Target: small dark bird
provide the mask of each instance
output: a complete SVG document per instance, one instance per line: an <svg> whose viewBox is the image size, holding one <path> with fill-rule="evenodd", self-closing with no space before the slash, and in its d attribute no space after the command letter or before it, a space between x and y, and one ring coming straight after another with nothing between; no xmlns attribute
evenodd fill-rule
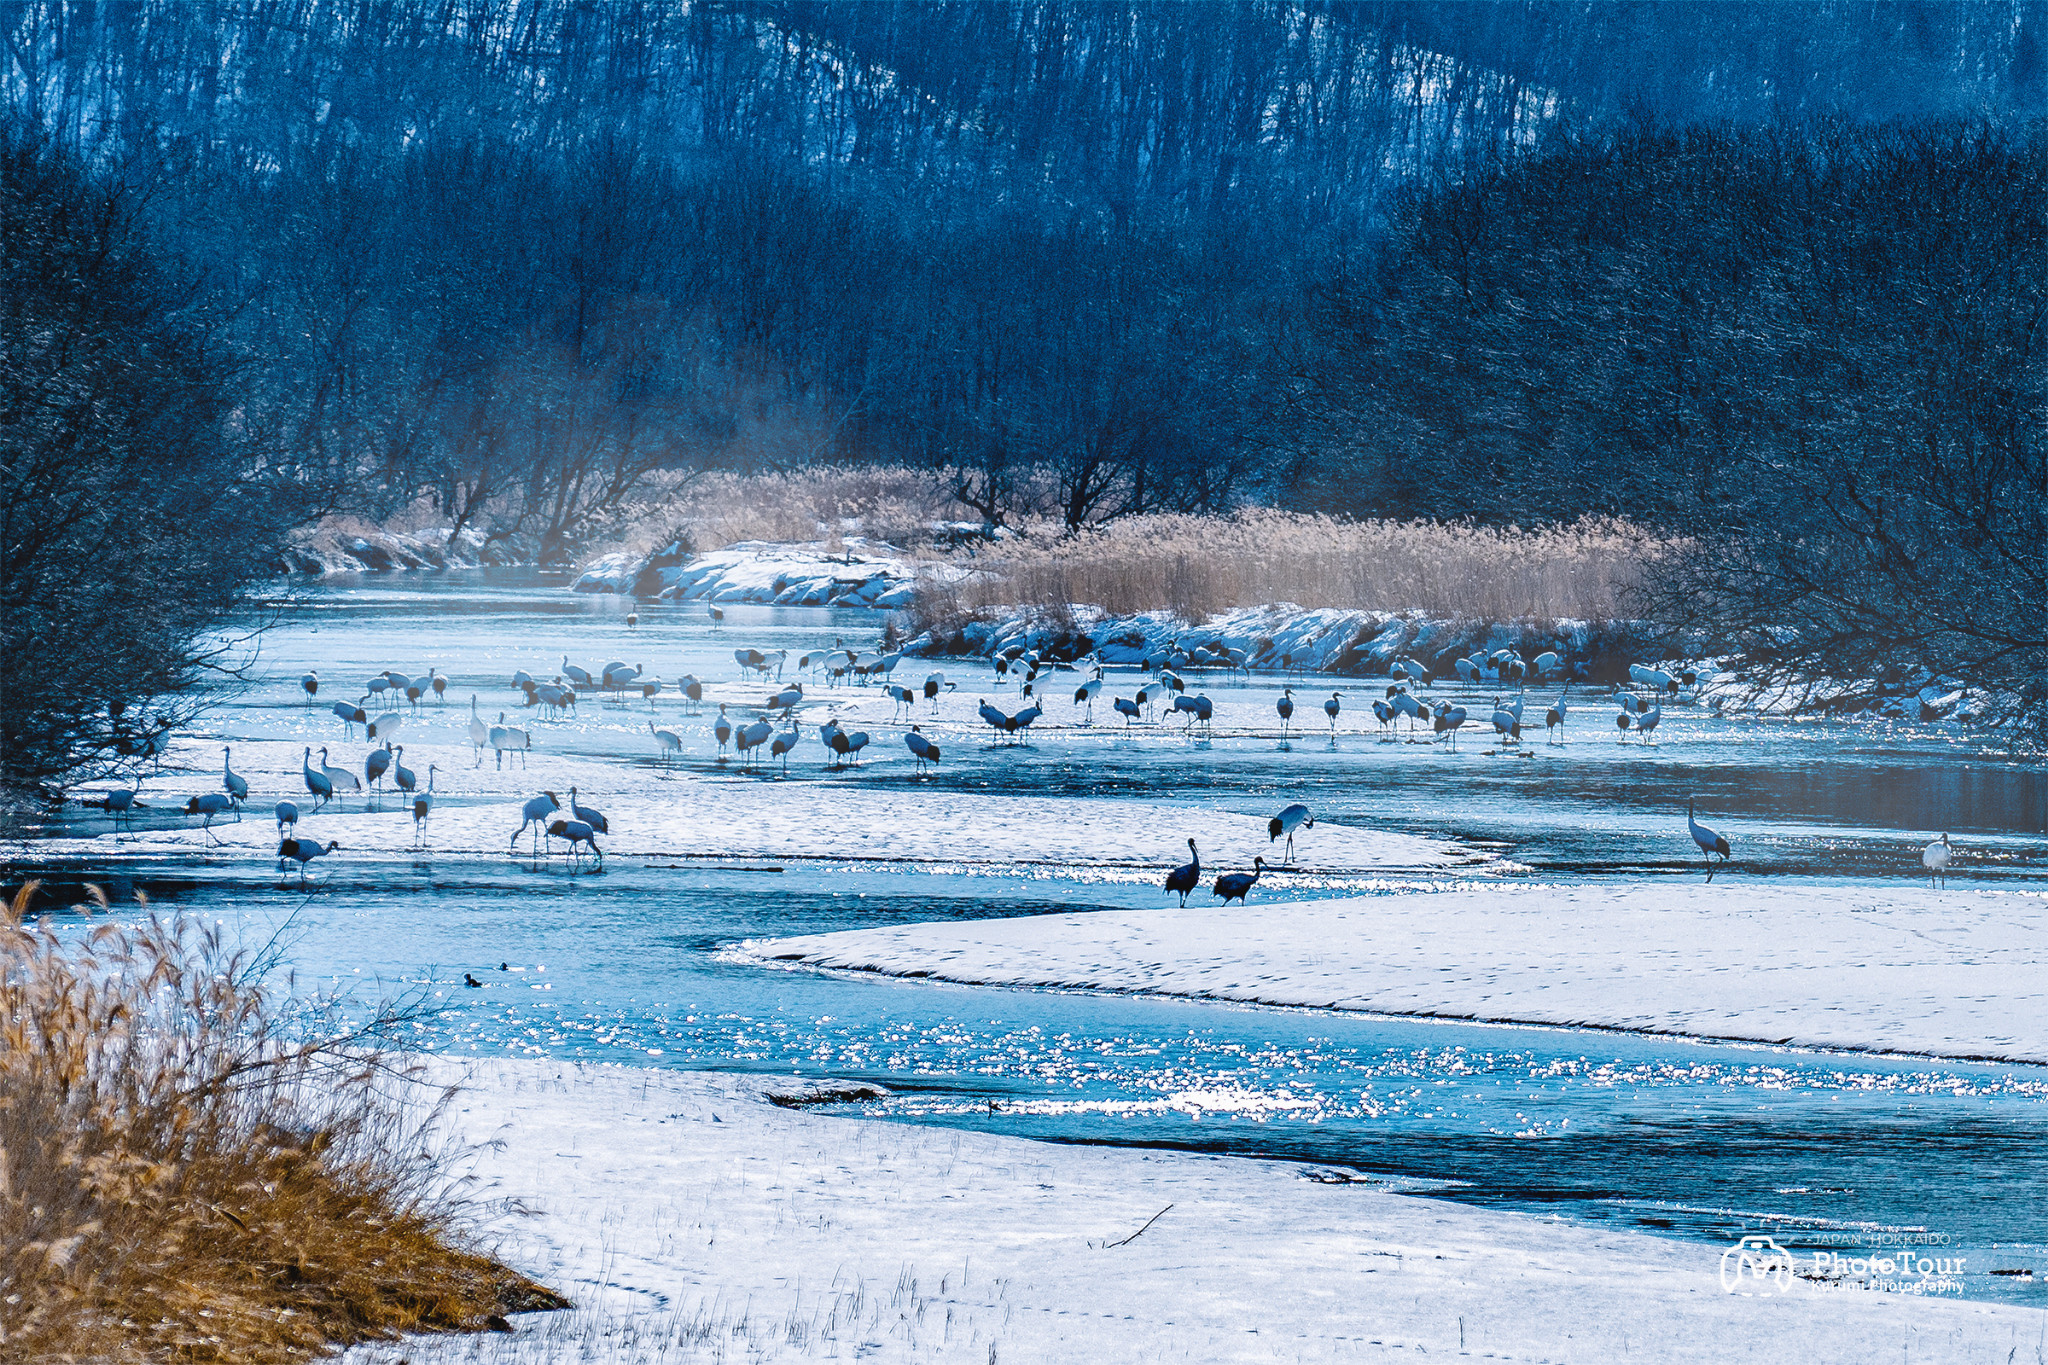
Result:
<svg viewBox="0 0 2048 1365"><path fill-rule="evenodd" d="M481 988L483 984L471 973L465 972L464 985L469 988Z"/></svg>
<svg viewBox="0 0 2048 1365"><path fill-rule="evenodd" d="M1178 893L1181 898L1181 906L1185 908L1186 898L1199 883L1200 877L1199 853L1194 840L1190 837L1187 841L1191 854L1192 860L1173 869L1166 878L1165 889L1168 894Z"/></svg>
<svg viewBox="0 0 2048 1365"><path fill-rule="evenodd" d="M1231 899L1238 899L1242 904L1249 892L1256 884L1263 870L1263 857L1254 859L1255 871L1249 874L1236 873L1219 876L1214 885L1213 894L1222 897L1226 906Z"/></svg>

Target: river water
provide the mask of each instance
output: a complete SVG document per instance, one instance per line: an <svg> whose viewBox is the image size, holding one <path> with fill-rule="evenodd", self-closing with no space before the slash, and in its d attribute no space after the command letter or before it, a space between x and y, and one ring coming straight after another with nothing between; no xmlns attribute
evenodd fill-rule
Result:
<svg viewBox="0 0 2048 1365"><path fill-rule="evenodd" d="M1022 862L614 862L598 877L491 855L336 858L304 896L267 862L111 852L42 866L59 884L101 879L225 921L247 943L280 942L299 981L371 996L415 992L434 1006L416 1041L437 1050L857 1078L888 1086L890 1098L848 1107L873 1116L1079 1142L1157 1144L1305 1161L1431 1195L1720 1244L1759 1230L1797 1248L1931 1247L1968 1258L1967 1294L2046 1300L2048 1069L1828 1053L1560 1029L1481 1026L1072 992L993 990L839 975L762 964L730 951L741 940L904 922L1164 904L1155 878ZM1671 711L1652 750L1614 742L1611 704L1588 696L1574 712L1570 743L1519 757L1376 742L1370 733L1225 734L1206 740L1104 727L1040 734L1029 748L953 744L937 783L972 791L1159 798L1267 813L1278 795L1310 801L1322 818L1489 846L1544 880L1697 875L1674 802L1692 793L1743 846L1743 874L1826 885L1913 874L1918 844L1944 829L1987 854L1973 875L2023 881L2048 857L2048 773L1951 726L1729 719ZM642 605L638 630L623 630L624 604L517 573L339 579L311 588L264 640L251 685L200 723L223 741L329 741L335 722L303 706L296 679L309 667L329 680L438 665L461 698L481 689L503 706L511 670L552 671L558 654L646 659L663 676L731 680L734 645L792 651L874 641L874 613L733 607L718 626L700 609ZM615 763L621 788L659 779L641 715L610 717L596 709L547 729L550 750ZM914 799L905 762L877 762L858 775L826 771L813 741L792 768L790 782L869 781ZM686 717L671 692L653 713L686 737L685 770L718 766L704 717ZM1277 695L1281 679L1203 680L1210 693ZM1361 881L1304 877L1293 895L1361 894ZM107 817L74 812L50 833L97 833ZM940 665L968 691L988 673L950 660ZM470 971L485 989L449 989Z"/></svg>

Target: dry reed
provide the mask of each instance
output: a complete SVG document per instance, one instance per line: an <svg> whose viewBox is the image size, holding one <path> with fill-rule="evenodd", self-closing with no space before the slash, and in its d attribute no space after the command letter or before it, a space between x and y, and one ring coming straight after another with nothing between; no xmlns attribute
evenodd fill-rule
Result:
<svg viewBox="0 0 2048 1365"><path fill-rule="evenodd" d="M933 620L969 617L1012 605L1058 612L1067 604L1088 604L1118 615L1165 609L1194 621L1231 609L1283 602L1303 607L1403 611L1460 618L1609 621L1629 615L1631 599L1673 543L1622 520L1589 517L1567 525L1527 528L1396 521L1347 522L1323 516L1259 509L1227 517L1155 516L1125 519L1069 535L1041 525L981 551L970 563L982 573L949 586L928 585L919 612Z"/></svg>
<svg viewBox="0 0 2048 1365"><path fill-rule="evenodd" d="M0 1360L264 1362L306 1359L339 1344L405 1331L482 1329L521 1309L563 1306L556 1296L464 1245L433 1121L439 1105L408 1102L413 1089L371 1045L390 1013L365 1026L336 1030L334 1015L287 1025L284 1003L260 985L262 962L227 948L217 928L160 916L60 935L50 914L28 923L34 882L0 908Z"/></svg>

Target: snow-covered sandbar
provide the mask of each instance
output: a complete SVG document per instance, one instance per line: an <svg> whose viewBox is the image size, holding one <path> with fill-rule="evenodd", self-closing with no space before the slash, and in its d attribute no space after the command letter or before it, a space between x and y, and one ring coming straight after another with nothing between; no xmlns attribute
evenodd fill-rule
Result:
<svg viewBox="0 0 2048 1365"><path fill-rule="evenodd" d="M1772 887L1728 875L1705 887L1698 879L1612 887L1494 884L1477 889L1293 903L1278 899L1221 909L1191 901L1188 908L908 925L748 943L743 952L818 967L928 977L973 984L1100 989L1473 1020L1598 1027L1780 1043L2048 1063L2048 900L2035 893L1932 889L1894 883Z"/></svg>
<svg viewBox="0 0 2048 1365"><path fill-rule="evenodd" d="M2042 1311L1986 1302L1923 1298L1797 1280L1778 1298L1726 1293L1715 1249L1410 1197L1301 1165L1144 1150L1078 1147L774 1108L765 1091L803 1092L803 1081L494 1061L473 1065L454 1116L460 1136L476 1142L475 1187L502 1257L572 1297L575 1311L522 1317L514 1334L390 1342L351 1351L348 1365L421 1365L813 1360L1058 1362L1423 1361L1440 1358L1557 1362L2007 1361L2015 1350L2029 1360L2048 1327Z"/></svg>

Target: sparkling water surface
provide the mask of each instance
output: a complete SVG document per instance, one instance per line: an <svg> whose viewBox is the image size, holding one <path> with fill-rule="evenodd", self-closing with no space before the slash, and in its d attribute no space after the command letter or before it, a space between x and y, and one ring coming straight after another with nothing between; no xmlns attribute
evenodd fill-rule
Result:
<svg viewBox="0 0 2048 1365"><path fill-rule="evenodd" d="M222 919L248 943L279 942L299 980L373 996L411 991L434 1005L416 1040L437 1050L867 1079L890 1095L846 1108L866 1115L1076 1142L1154 1144L1295 1160L1441 1197L1720 1243L1759 1229L1792 1247L1933 1246L1968 1258L1967 1293L2040 1299L2039 1281L1987 1272L2048 1265L2038 1210L2048 1204L2048 1068L1828 1053L1576 1030L1487 1026L1084 993L970 988L766 966L731 950L740 940L914 921L1163 905L1156 873L996 863L614 861L603 875L428 853L334 860L309 896L278 882L272 864L156 856L44 869L60 882L94 878ZM1742 847L1741 875L1827 886L1915 873L1919 845L1944 829L1991 855L1972 874L2025 894L2048 848L2048 774L1951 725L1729 719L1672 708L1652 749L1615 743L1607 697L1575 694L1568 743L1502 755L1469 735L1460 754L1350 732L1331 739L1315 704L1335 684L1364 713L1368 684L1295 679L1307 728L1184 738L1166 727L1043 732L1025 747L950 746L939 785L998 793L1159 798L1267 814L1277 799L1310 801L1320 818L1493 846L1535 880L1698 875L1681 808L1691 794ZM638 630L624 630L626 604L522 573L355 577L313 587L262 644L253 685L201 723L225 739L331 737L332 720L301 706L296 679L309 666L331 679L432 665L500 707L514 667L546 676L566 651L588 667L619 657L663 675L732 679L732 648L870 647L883 621L877 613L733 607L719 628L699 608L641 605ZM550 749L615 761L622 791L658 779L641 715L589 707L575 720L537 726ZM914 799L907 760L830 773L809 741L787 781L869 783ZM1291 896L1414 894L1433 879L1303 876L1287 884ZM656 715L686 737L685 767L716 767L706 717L684 717L672 691ZM952 660L904 662L898 680L941 668L967 691L989 686L989 670ZM1276 697L1282 678L1199 679L1210 695ZM51 832L92 832L105 816L72 813Z"/></svg>

